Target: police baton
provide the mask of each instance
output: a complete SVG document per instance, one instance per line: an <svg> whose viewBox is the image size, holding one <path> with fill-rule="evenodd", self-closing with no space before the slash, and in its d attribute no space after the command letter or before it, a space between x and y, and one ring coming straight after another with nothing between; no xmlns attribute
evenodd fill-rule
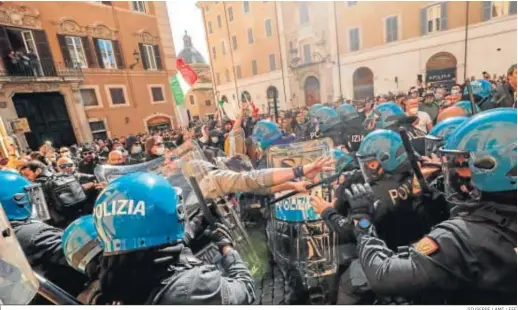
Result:
<svg viewBox="0 0 518 310"><path fill-rule="evenodd" d="M475 102L472 88L471 84L469 80L466 80L465 82L469 97L469 98L471 102L472 111L472 115L476 114L476 106Z"/></svg>
<svg viewBox="0 0 518 310"><path fill-rule="evenodd" d="M40 295L51 302L57 305L82 305L79 301L62 289L42 276L35 272L33 272L35 276L39 282L39 286L38 293Z"/></svg>
<svg viewBox="0 0 518 310"><path fill-rule="evenodd" d="M429 189L428 185L423 176L420 168L418 164L418 158L410 142L407 131L404 127L400 127L399 132L406 152L413 171L421 188L423 194L430 193L430 189Z"/></svg>
<svg viewBox="0 0 518 310"><path fill-rule="evenodd" d="M323 179L317 183L306 186L306 190L310 190L311 189L327 183L330 183L338 179L343 171L340 171L340 172ZM299 191L293 191L284 195L273 200L269 200L269 204L274 204L291 197L299 193Z"/></svg>
<svg viewBox="0 0 518 310"><path fill-rule="evenodd" d="M198 200L200 208L205 219L209 225L211 229L215 229L216 227L216 222L204 198L201 190L198 183L195 178L196 177L189 177L189 178L191 185Z"/></svg>

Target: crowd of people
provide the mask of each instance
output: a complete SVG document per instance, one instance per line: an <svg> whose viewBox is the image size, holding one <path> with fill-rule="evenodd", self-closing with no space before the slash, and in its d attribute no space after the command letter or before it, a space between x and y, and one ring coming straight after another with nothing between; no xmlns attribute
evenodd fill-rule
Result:
<svg viewBox="0 0 518 310"><path fill-rule="evenodd" d="M87 304L266 304L264 282L255 278L241 257L250 254L237 252L236 228L209 222L201 207L196 216L185 219L184 200L165 177L146 171L127 174L107 182L95 174L97 165L131 166L162 158L174 169L190 172L201 188L203 200L228 199L231 193L250 193L264 198L289 190L308 194L315 214L337 236L338 266L330 291L322 294L327 304L516 304L516 145L516 105L517 71L513 64L504 78L493 79L485 71L482 79L452 86L414 87L407 92L387 93L362 101L321 104L262 116L252 103L243 103L235 121L219 115L214 120L192 123L188 127L144 133L109 139L96 139L92 144L55 147L48 141L36 151L19 152L15 143L10 144L9 157L2 160L0 199L3 209L32 268ZM264 156L272 146L324 138L332 140L333 152L308 164L287 168L268 167ZM268 211L253 215L249 205L240 205L240 213L250 213L245 223L265 220L264 237L270 251L302 233L289 220L274 226ZM290 293L281 303L296 304L311 303L312 289L295 281L286 281ZM218 248L220 259L210 262L202 261L192 253L203 235ZM332 195L308 193L308 186L324 173L335 173ZM203 160L182 157L178 150L193 145L203 150ZM30 184L40 184L45 203L38 204L27 189ZM0 286L0 300L11 300ZM32 303L45 303L44 299L34 298ZM227 166L217 165L221 159Z"/></svg>

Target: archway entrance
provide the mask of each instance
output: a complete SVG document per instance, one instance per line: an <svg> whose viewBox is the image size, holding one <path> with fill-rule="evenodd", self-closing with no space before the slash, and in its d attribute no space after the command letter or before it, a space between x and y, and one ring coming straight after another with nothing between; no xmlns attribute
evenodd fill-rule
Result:
<svg viewBox="0 0 518 310"><path fill-rule="evenodd" d="M369 68L365 67L357 68L353 74L353 92L355 100L362 100L368 97L374 97L373 72Z"/></svg>
<svg viewBox="0 0 518 310"><path fill-rule="evenodd" d="M170 118L163 116L156 116L152 118L148 120L147 120L146 124L149 132L164 130L170 130L171 128L171 122Z"/></svg>
<svg viewBox="0 0 518 310"><path fill-rule="evenodd" d="M314 104L321 103L320 94L320 85L319 81L316 77L312 76L310 76L305 79L304 86L305 102L307 106L310 106Z"/></svg>
<svg viewBox="0 0 518 310"><path fill-rule="evenodd" d="M279 118L278 117L278 91L276 87L272 86L271 86L267 88L267 94L268 110L268 114L270 115L273 113L275 115L275 119Z"/></svg>
<svg viewBox="0 0 518 310"><path fill-rule="evenodd" d="M47 93L41 92L39 93L18 93L13 96L12 100L17 114L19 118L27 118L31 132L25 134L26 140L29 146L32 150L36 150L46 141L51 141L54 147L68 146L76 144L76 139L72 125L69 116L63 95L57 92L49 92Z"/></svg>
<svg viewBox="0 0 518 310"><path fill-rule="evenodd" d="M442 86L450 88L456 83L457 60L453 54L446 52L439 52L434 55L427 61L426 66L426 83L435 86Z"/></svg>

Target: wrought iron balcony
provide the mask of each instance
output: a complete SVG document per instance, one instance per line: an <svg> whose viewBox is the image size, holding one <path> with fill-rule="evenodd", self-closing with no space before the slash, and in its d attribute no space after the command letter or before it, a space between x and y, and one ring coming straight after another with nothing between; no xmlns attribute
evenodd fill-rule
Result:
<svg viewBox="0 0 518 310"><path fill-rule="evenodd" d="M20 62L13 64L8 59L4 59L3 66L0 66L0 82L10 82L14 83L19 82L45 82L68 81L80 81L84 79L81 67L77 65L75 66L67 66L60 63L55 63L50 60L45 60L33 62Z"/></svg>

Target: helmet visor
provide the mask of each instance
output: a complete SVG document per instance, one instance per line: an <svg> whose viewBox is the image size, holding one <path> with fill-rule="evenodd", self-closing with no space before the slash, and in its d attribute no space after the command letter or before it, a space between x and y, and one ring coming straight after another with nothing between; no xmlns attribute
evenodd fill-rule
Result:
<svg viewBox="0 0 518 310"><path fill-rule="evenodd" d="M471 170L469 166L470 156L469 152L441 149L440 151L444 180L445 196L447 201L454 204L469 204L476 203L480 198L480 192L473 186Z"/></svg>
<svg viewBox="0 0 518 310"><path fill-rule="evenodd" d="M381 164L374 155L357 155L360 168L366 183L370 183L378 181L383 177L383 170Z"/></svg>
<svg viewBox="0 0 518 310"><path fill-rule="evenodd" d="M443 143L443 138L431 135L427 135L426 137L425 135L425 155L429 157L433 154L438 155L438 151L441 146L443 146L444 142Z"/></svg>
<svg viewBox="0 0 518 310"><path fill-rule="evenodd" d="M44 194L41 185L35 183L25 187L24 190L31 206L31 217L35 219L42 221L46 221L50 219L50 216Z"/></svg>

